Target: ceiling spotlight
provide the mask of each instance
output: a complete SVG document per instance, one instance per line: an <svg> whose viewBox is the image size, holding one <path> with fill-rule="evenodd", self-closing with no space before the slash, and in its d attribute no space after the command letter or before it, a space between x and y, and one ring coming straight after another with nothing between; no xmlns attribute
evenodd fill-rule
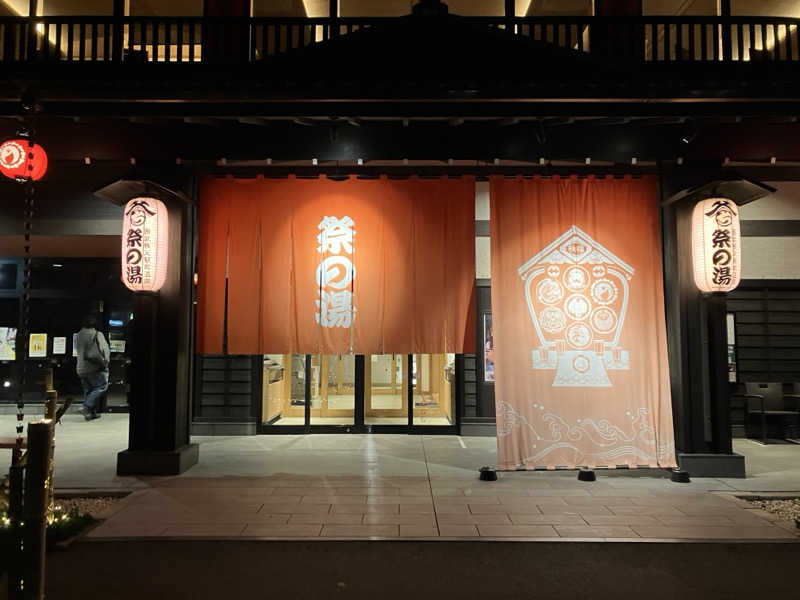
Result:
<svg viewBox="0 0 800 600"><path fill-rule="evenodd" d="M681 136L681 141L688 145L696 138L697 134L697 128L695 123L693 119L689 119L685 122Z"/></svg>

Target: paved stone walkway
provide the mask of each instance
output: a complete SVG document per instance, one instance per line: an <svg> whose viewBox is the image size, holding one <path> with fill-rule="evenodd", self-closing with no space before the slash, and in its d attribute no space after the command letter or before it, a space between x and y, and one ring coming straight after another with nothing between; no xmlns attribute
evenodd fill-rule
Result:
<svg viewBox="0 0 800 600"><path fill-rule="evenodd" d="M117 477L115 473L116 452L127 445L127 415L108 415L86 424L79 415L67 415L56 431L56 490L133 490L87 539L167 537L200 539L241 538L378 538L613 539L797 539L794 524L779 521L735 497L749 491L800 491L800 446L760 447L746 440L737 441L737 449L746 453L754 475L744 480L695 478L690 484L671 483L663 471L598 471L598 482L579 482L574 472L502 472L498 482L478 482L477 467L496 463L495 439L451 436L387 435L291 435L193 438L200 443L200 463L181 476L166 478ZM0 425L13 432L13 416L0 416Z"/></svg>
<svg viewBox="0 0 800 600"><path fill-rule="evenodd" d="M262 538L317 537L352 538L374 537L451 538L685 539L779 539L796 537L797 528L768 520L765 514L730 495L707 492L700 486L674 484L664 478L610 475L592 483L579 482L571 473L507 473L497 482L468 481L464 479L393 476L380 477L275 475L266 477L175 478L151 482L151 488L137 491L123 501L109 519L89 534L89 538L146 537L249 537Z"/></svg>

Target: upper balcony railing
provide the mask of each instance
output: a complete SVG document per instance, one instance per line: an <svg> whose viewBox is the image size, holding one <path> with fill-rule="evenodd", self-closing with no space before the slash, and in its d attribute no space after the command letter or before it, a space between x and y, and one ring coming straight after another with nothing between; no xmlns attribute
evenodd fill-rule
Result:
<svg viewBox="0 0 800 600"><path fill-rule="evenodd" d="M71 63L204 63L245 64L287 53L367 28L399 23L408 18L274 18L132 17L52 17L0 17L0 63L64 62ZM680 17L658 16L632 17L588 17L458 17L459 22L474 28L505 30L511 34L598 56L644 62L732 62L755 61L800 62L800 19L769 17Z"/></svg>

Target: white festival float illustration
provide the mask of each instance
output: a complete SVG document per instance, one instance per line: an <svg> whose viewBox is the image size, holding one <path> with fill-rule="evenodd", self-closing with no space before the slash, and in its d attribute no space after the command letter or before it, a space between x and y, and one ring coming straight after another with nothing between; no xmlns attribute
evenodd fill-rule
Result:
<svg viewBox="0 0 800 600"><path fill-rule="evenodd" d="M524 283L526 299L533 325L540 342L539 347L532 349L533 369L556 370L552 387L612 387L607 371L630 369L630 353L619 346L629 301L629 284L635 270L579 228L574 225L539 252L517 270Z"/></svg>

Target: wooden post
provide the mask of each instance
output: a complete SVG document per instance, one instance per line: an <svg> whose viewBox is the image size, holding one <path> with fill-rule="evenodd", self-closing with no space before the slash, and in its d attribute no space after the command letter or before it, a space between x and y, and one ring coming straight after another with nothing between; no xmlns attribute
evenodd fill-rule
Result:
<svg viewBox="0 0 800 600"><path fill-rule="evenodd" d="M10 525L12 544L12 550L9 562L8 591L9 600L20 600L24 598L22 586L24 564L22 550L22 529L20 525L23 519L23 499L24 477L24 467L16 462L11 465L9 473L9 494L8 517L10 521Z"/></svg>
<svg viewBox="0 0 800 600"><path fill-rule="evenodd" d="M328 404L328 379L329 357L328 355L321 355L320 363L319 376L320 394L321 398L320 407L320 416L326 416Z"/></svg>
<svg viewBox="0 0 800 600"><path fill-rule="evenodd" d="M337 355L337 385L336 387L338 396L345 393L343 387L343 355Z"/></svg>
<svg viewBox="0 0 800 600"><path fill-rule="evenodd" d="M56 417L57 401L58 395L54 388L53 368L49 368L45 370L45 404L44 417L45 419L54 420Z"/></svg>
<svg viewBox="0 0 800 600"><path fill-rule="evenodd" d="M54 423L58 421L57 408L58 395L54 387L53 368L48 368L45 372L45 402L44 419ZM49 518L54 509L53 477L54 471L54 435L55 431L53 429L53 447L51 450L51 459L50 459L47 479L46 502L47 509L45 518Z"/></svg>
<svg viewBox="0 0 800 600"><path fill-rule="evenodd" d="M402 387L401 393L402 401L402 410L408 410L409 405L408 382L411 380L405 378L410 377L409 370L409 364L408 355L404 354L402 358L403 383L406 383ZM414 391L412 388L412 399Z"/></svg>
<svg viewBox="0 0 800 600"><path fill-rule="evenodd" d="M391 372L390 376L391 388L391 394L394 395L397 393L396 364L397 355L392 353L391 358L391 367L390 365Z"/></svg>
<svg viewBox="0 0 800 600"><path fill-rule="evenodd" d="M365 415L371 416L372 406L372 361L370 355L365 355L364 374L364 397Z"/></svg>
<svg viewBox="0 0 800 600"><path fill-rule="evenodd" d="M50 420L28 423L28 452L26 468L23 514L24 524L23 530L25 567L23 584L26 599L44 600L46 535L49 479L52 457L52 448L54 432L54 421Z"/></svg>
<svg viewBox="0 0 800 600"><path fill-rule="evenodd" d="M730 399L728 377L727 344L727 328L726 317L727 311L726 298L725 294L714 294L706 298L708 330L708 344L712 442L714 452L721 454L729 454L733 453L730 419Z"/></svg>
<svg viewBox="0 0 800 600"><path fill-rule="evenodd" d="M339 24L338 20L339 14L339 0L329 0L329 9L328 13L331 20L329 38L339 35Z"/></svg>
<svg viewBox="0 0 800 600"><path fill-rule="evenodd" d="M720 15L723 19L721 35L722 43L722 61L730 61L732 58L732 40L730 20L731 14L731 0L720 0ZM766 50L766 45L764 42L764 47ZM753 43L751 39L751 48ZM740 48L740 54L742 51Z"/></svg>

